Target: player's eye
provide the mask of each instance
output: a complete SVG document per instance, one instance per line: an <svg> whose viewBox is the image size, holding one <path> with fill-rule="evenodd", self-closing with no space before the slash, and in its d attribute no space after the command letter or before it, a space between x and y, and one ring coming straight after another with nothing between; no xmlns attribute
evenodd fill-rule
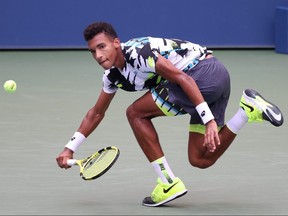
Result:
<svg viewBox="0 0 288 216"><path fill-rule="evenodd" d="M99 45L99 49L104 49L105 47L105 45L101 44L103 45Z"/></svg>
<svg viewBox="0 0 288 216"><path fill-rule="evenodd" d="M89 52L91 52L93 54L97 51L90 49L89 48Z"/></svg>

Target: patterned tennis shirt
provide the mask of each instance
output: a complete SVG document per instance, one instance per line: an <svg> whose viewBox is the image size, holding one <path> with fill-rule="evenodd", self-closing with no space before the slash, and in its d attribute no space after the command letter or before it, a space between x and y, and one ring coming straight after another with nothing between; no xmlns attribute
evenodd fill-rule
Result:
<svg viewBox="0 0 288 216"><path fill-rule="evenodd" d="M149 89L166 80L156 73L155 66L159 54L168 59L176 67L184 72L185 72L192 68L199 63L200 60L204 59L207 54L212 52L205 47L186 41L175 39L170 39L150 37L142 37L140 38L135 38L130 40L125 43L121 43L122 52L126 61L123 69L113 67L105 71L103 75L103 90L107 93L115 93L119 87L120 88L126 91L139 91Z"/></svg>

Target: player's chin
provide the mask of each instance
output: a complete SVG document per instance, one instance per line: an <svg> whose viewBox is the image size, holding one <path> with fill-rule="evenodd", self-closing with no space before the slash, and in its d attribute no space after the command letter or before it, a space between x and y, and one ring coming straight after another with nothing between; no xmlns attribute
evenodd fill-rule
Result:
<svg viewBox="0 0 288 216"><path fill-rule="evenodd" d="M102 67L102 68L106 70L111 68L113 65L107 60L105 61L100 64Z"/></svg>

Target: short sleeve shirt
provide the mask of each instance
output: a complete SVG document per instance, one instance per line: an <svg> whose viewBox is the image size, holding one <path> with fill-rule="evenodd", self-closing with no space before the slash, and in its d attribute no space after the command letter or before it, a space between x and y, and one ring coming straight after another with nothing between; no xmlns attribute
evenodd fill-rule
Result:
<svg viewBox="0 0 288 216"><path fill-rule="evenodd" d="M121 43L121 47L125 60L125 66L121 69L113 67L105 71L103 75L103 90L107 93L115 93L119 87L120 88L126 91L139 91L149 89L166 80L156 73L155 66L159 54L168 59L176 67L184 72L185 72L192 68L199 63L200 60L204 59L207 53L213 53L202 46L190 42L176 39L170 39L150 37L142 37L140 38L135 38L130 40L125 43Z"/></svg>

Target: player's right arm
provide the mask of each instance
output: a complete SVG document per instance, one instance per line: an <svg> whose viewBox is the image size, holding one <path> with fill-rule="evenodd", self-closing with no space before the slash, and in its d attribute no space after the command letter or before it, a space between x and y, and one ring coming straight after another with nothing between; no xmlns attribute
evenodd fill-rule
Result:
<svg viewBox="0 0 288 216"><path fill-rule="evenodd" d="M79 144L80 145L84 140L86 138L95 130L102 120L104 118L106 110L107 110L115 94L115 93L108 94L102 90L95 105L89 110L88 111L86 115L83 119L77 131L72 138L65 147L63 151L60 153L56 159L58 166L62 168L69 168L71 167L67 165L67 160L73 158L74 151L69 146L74 146Z"/></svg>
<svg viewBox="0 0 288 216"><path fill-rule="evenodd" d="M88 111L86 115L82 121L78 130L77 131L81 133L87 138L96 128L102 120L104 118L106 110L107 110L115 94L115 93L108 94L102 90L98 99L95 105Z"/></svg>

